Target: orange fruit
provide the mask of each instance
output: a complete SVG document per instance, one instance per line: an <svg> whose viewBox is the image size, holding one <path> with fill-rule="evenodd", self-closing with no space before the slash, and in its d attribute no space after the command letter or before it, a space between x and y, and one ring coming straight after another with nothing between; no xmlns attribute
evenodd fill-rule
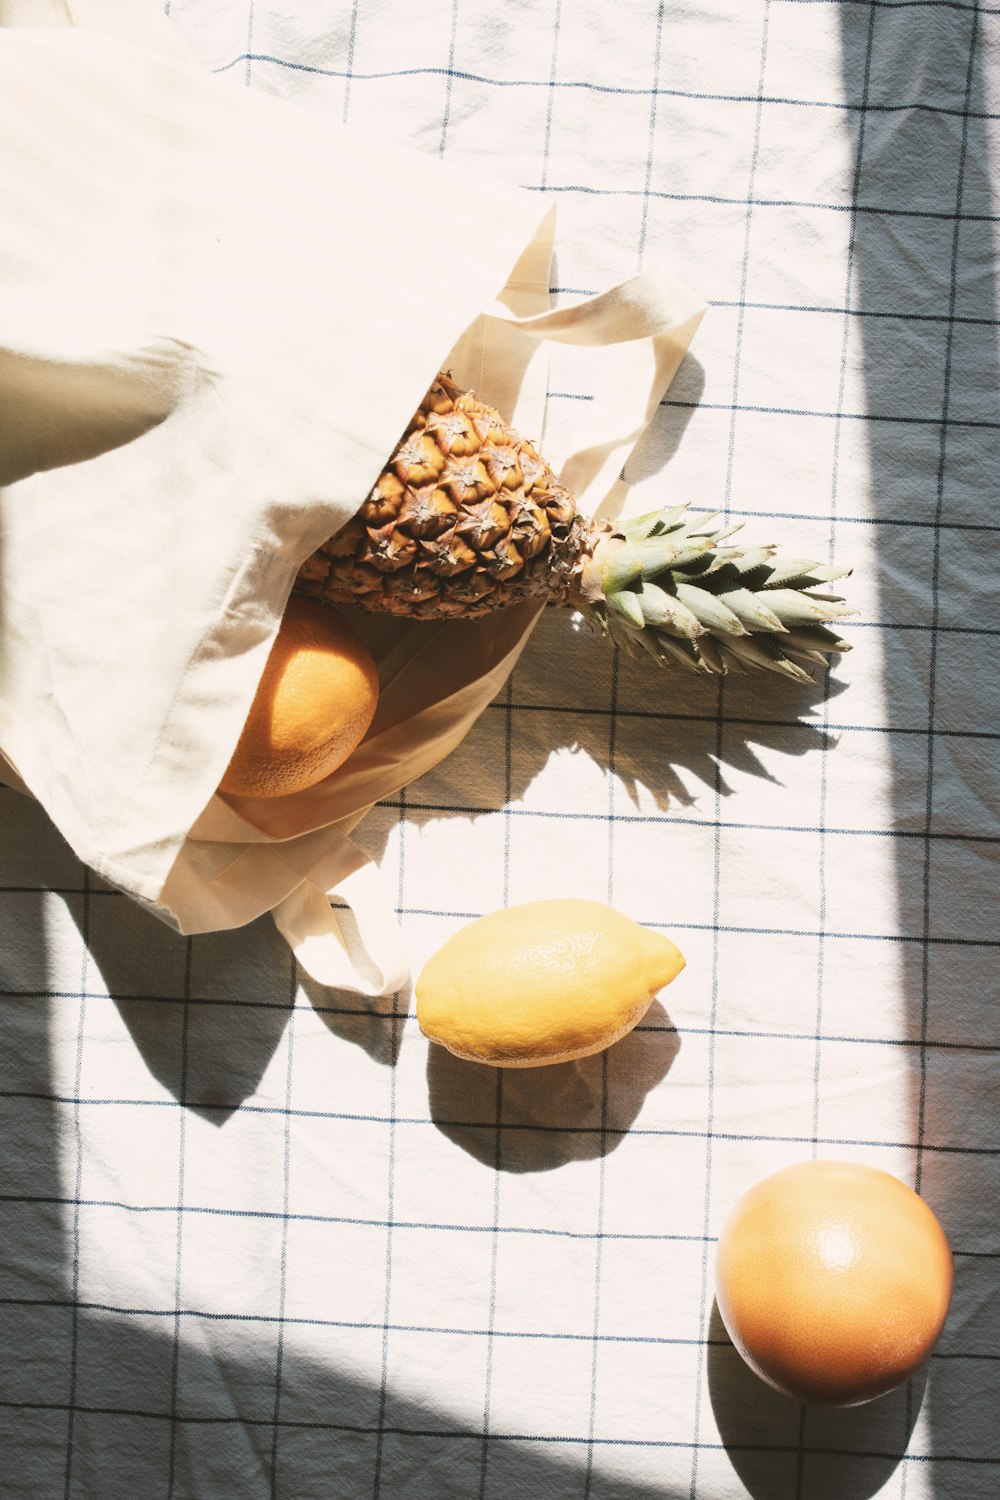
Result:
<svg viewBox="0 0 1000 1500"><path fill-rule="evenodd" d="M499 1066L528 1067L567 1061L597 1053L627 1034L645 1013L655 992L671 981L684 966L684 958L672 942L597 901L554 899L516 905L485 916L460 929L426 963L415 985L417 1017L422 1032L463 1059Z"/></svg>
<svg viewBox="0 0 1000 1500"><path fill-rule="evenodd" d="M277 796L301 790L323 780L345 760L363 738L373 718L378 698L377 667L366 646L336 609L295 595L289 600L239 740L219 787L222 792L243 796Z"/></svg>
<svg viewBox="0 0 1000 1500"><path fill-rule="evenodd" d="M753 1186L736 1204L719 1238L716 1282L719 1311L735 1346L752 1369L773 1388L799 1401L820 1406L853 1406L876 1398L907 1380L929 1355L943 1327L949 1309L953 1280L952 1256L942 1226L926 1203L897 1177L863 1164L813 1159L784 1168Z"/></svg>

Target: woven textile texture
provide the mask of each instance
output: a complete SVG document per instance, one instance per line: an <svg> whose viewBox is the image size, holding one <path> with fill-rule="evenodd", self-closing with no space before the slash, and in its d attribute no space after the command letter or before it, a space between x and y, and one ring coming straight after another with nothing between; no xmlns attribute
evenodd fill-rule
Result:
<svg viewBox="0 0 1000 1500"><path fill-rule="evenodd" d="M0 1328L0 1446L4 1500L535 1500L986 1500L1000 1492L998 947L994 869L999 840L994 488L1000 465L997 239L1000 220L1000 6L953 0L634 0L629 4L448 0L171 0L170 26L230 88L263 90L370 134L464 162L558 204L555 302L590 294L662 259L710 301L703 327L627 472L642 501L720 509L795 556L852 563L853 652L806 690L776 679L652 677L555 611L542 618L512 678L457 751L357 830L394 894L414 969L464 921L504 905L550 895L598 898L674 938L688 966L625 1042L578 1064L508 1073L461 1063L420 1036L410 994L371 1004L305 981L268 919L219 935L182 939L80 866L33 802L0 787ZM914 1185L939 1215L955 1251L956 1296L941 1342L923 1374L883 1400L845 1413L802 1409L757 1382L730 1345L713 1304L715 1239L731 1205L768 1171L812 1155L870 1162ZM491 233L454 202L387 202L385 234L450 242ZM593 394L554 349L546 424L554 441Z"/></svg>

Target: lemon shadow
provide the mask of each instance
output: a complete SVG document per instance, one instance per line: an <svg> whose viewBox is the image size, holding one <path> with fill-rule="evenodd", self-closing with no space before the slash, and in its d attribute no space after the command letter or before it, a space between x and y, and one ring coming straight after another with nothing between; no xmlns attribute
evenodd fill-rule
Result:
<svg viewBox="0 0 1000 1500"><path fill-rule="evenodd" d="M753 1500L867 1500L881 1492L904 1457L923 1398L927 1375L920 1371L909 1384L862 1406L839 1410L807 1408L771 1389L749 1369L730 1340L717 1305L713 1300L707 1344L707 1372L709 1393L719 1435L734 1469Z"/></svg>
<svg viewBox="0 0 1000 1500"><path fill-rule="evenodd" d="M431 1119L442 1133L484 1165L516 1174L554 1170L571 1162L594 1159L615 1150L634 1123L648 1093L665 1079L680 1050L680 1039L662 1005L654 999L641 1024L607 1051L571 1062L538 1067L502 1069L463 1061L436 1043L428 1049L427 1078Z"/></svg>

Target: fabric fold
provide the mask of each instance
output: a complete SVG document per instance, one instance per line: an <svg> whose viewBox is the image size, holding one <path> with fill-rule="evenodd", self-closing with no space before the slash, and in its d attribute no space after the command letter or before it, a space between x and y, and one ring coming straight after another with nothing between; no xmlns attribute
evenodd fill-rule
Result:
<svg viewBox="0 0 1000 1500"><path fill-rule="evenodd" d="M406 983L395 913L350 833L368 810L447 756L505 682L540 611L536 603L512 607L482 621L428 625L356 619L380 665L380 707L367 739L331 779L291 798L225 800L216 794L301 562L354 515L439 368L478 392L528 435L544 428L549 345L556 340L585 358L596 397L578 436L554 461L589 511L622 501L621 467L667 389L706 308L674 273L659 267L579 302L552 309L549 285L556 210L543 198L412 152L392 149L259 94L241 93L164 51L79 28L0 32L0 193L10 207L0 226L0 387L9 397L0 426L0 750L82 860L182 933L240 926L269 911L302 965L321 982L376 995ZM490 223L489 235L456 236L446 257L432 241L391 233L392 203L459 197L468 223ZM112 12L91 0L87 15L113 28Z"/></svg>

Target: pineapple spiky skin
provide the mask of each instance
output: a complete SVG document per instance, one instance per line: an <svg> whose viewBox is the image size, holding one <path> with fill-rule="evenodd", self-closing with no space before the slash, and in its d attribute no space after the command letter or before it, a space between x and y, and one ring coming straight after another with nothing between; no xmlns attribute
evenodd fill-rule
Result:
<svg viewBox="0 0 1000 1500"><path fill-rule="evenodd" d="M642 651L702 674L758 667L808 681L811 666L849 648L826 623L851 612L839 597L810 592L848 571L803 560L781 561L774 546L743 548L725 544L740 526L715 526L716 515L689 515L685 504L618 524L589 521L533 445L513 431L495 410L439 374L356 517L303 563L295 589L326 601L414 619L477 618L519 600L534 598L580 610L591 625L630 652Z"/></svg>
<svg viewBox="0 0 1000 1500"><path fill-rule="evenodd" d="M428 391L389 461L355 518L306 561L299 575L299 588L332 602L419 619L477 618L519 599L549 597L564 603L588 544L591 527L568 492L529 442L512 432L495 410L441 374Z"/></svg>

